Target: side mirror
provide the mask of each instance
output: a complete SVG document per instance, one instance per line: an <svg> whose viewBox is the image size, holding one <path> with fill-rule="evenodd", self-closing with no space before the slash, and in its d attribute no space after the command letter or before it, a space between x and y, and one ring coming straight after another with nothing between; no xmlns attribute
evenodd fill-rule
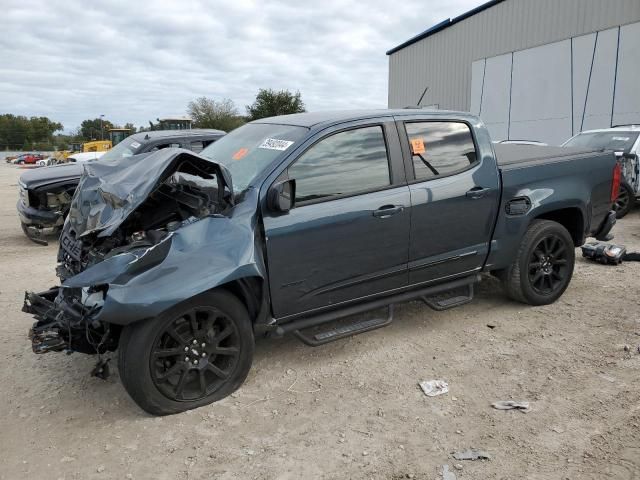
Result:
<svg viewBox="0 0 640 480"><path fill-rule="evenodd" d="M295 200L295 179L288 179L273 184L268 191L267 200L268 208L273 211L282 212L287 212L294 206Z"/></svg>
<svg viewBox="0 0 640 480"><path fill-rule="evenodd" d="M624 158L630 159L633 160L637 157L636 156L635 154L628 151L627 152L623 152L621 156Z"/></svg>

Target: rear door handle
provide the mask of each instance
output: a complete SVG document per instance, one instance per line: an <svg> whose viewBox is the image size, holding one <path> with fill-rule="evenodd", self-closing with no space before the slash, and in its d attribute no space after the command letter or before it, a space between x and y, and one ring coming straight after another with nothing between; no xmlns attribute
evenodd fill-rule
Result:
<svg viewBox="0 0 640 480"><path fill-rule="evenodd" d="M372 216L379 218L388 218L394 215L403 211L405 206L399 205L383 205L378 209L372 212Z"/></svg>
<svg viewBox="0 0 640 480"><path fill-rule="evenodd" d="M465 193L466 197L473 199L477 199L481 198L487 194L490 190L491 189L480 187L475 187Z"/></svg>

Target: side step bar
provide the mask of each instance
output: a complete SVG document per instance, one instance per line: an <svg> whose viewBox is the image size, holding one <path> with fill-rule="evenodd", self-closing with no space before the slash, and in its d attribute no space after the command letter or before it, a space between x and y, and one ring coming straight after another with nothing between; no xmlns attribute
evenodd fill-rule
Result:
<svg viewBox="0 0 640 480"><path fill-rule="evenodd" d="M388 306L388 313L387 318L374 318L352 323L323 332L316 334L312 337L299 330L293 330L294 335L304 343L310 346L319 346L337 340L369 331L387 326L393 321L394 305L392 304Z"/></svg>
<svg viewBox="0 0 640 480"><path fill-rule="evenodd" d="M446 292L429 296L423 296L422 299L431 309L438 311L442 311L469 303L473 300L474 290L474 284L469 284L469 285Z"/></svg>
<svg viewBox="0 0 640 480"><path fill-rule="evenodd" d="M480 281L481 277L477 274L448 282L373 300L344 308L290 321L278 326L274 332L277 337L292 332L303 342L312 346L322 345L331 341L389 325L393 319L393 305L420 298L424 299L428 297L464 287L469 289L470 297L473 292L472 286ZM374 319L363 321L318 334L311 338L300 331L314 327L349 316L374 310L383 307L389 307L388 319ZM465 295L465 301L457 304L467 303L470 299Z"/></svg>

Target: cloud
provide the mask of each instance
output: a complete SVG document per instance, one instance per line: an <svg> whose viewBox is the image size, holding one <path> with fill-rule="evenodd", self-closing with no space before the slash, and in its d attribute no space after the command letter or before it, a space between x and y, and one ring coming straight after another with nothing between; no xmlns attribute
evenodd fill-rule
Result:
<svg viewBox="0 0 640 480"><path fill-rule="evenodd" d="M242 114L260 88L299 90L309 110L385 107L387 103L388 60L385 51L446 18L455 16L477 5L478 0L384 1L327 0L318 2L236 0L232 2L193 0L83 2L79 0L2 0L3 14L0 19L0 113L47 116L64 124L67 130L77 127L82 120L103 114L114 123L144 125L158 117L185 114L187 102L199 96L233 99Z"/></svg>

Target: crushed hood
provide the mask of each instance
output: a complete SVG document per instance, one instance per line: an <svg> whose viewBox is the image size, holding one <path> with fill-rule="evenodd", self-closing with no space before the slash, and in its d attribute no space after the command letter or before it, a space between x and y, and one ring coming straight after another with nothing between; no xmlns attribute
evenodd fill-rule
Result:
<svg viewBox="0 0 640 480"><path fill-rule="evenodd" d="M219 197L230 204L233 204L231 175L225 167L187 150L181 149L165 149L152 153L105 161L84 163L84 171L70 207L68 221L77 238L96 232L100 238L112 235L115 231L127 218L161 183L175 172L181 172L217 180Z"/></svg>

